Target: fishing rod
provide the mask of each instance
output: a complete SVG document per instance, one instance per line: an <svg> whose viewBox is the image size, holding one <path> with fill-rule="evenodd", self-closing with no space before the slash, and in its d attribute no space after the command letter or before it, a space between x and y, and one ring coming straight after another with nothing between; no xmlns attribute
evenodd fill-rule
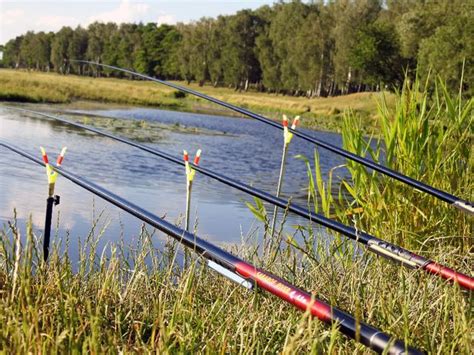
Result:
<svg viewBox="0 0 474 355"><path fill-rule="evenodd" d="M474 215L474 205L473 203L455 196L449 193L435 188L418 180L409 177L373 161L355 154L331 144L323 141L297 130L289 128L292 134L325 149L361 164L371 169L395 179L452 205L460 210L469 214ZM268 118L232 104L179 85L119 67L85 60L69 60L73 62L85 63L115 70L130 74L134 76L143 78L178 90L198 97L214 103L279 129L284 129L281 125L274 121Z"/></svg>
<svg viewBox="0 0 474 355"><path fill-rule="evenodd" d="M287 210L308 220L313 221L325 227L340 233L345 236L365 246L368 250L377 254L385 258L396 262L413 269L420 269L426 272L458 284L462 287L470 290L474 290L474 278L437 263L434 261L387 242L351 226L348 226L319 214L312 212L305 208L281 198L272 195L264 191L260 190L196 164L188 161L188 166L206 176L274 205ZM31 110L1 105L5 108L34 114L53 119L60 122L96 133L101 135L129 145L182 166L187 166L184 161L169 154L142 144L117 136L111 134L89 126L67 120L58 116Z"/></svg>
<svg viewBox="0 0 474 355"><path fill-rule="evenodd" d="M208 261L208 265L216 271L247 288L252 289L256 286L267 291L303 311L309 311L311 315L330 325L336 324L342 333L355 340L380 353L385 352L391 354L422 354L419 350L408 347L403 341L395 340L389 335L369 325L360 322L350 315L318 299L314 295L295 286L283 279L261 269L212 244L197 236L182 229L127 200L103 188L60 167L53 167L54 171L76 184L145 222L157 229L167 234L185 246L191 249ZM0 140L0 145L40 165L45 166L43 161L8 143Z"/></svg>

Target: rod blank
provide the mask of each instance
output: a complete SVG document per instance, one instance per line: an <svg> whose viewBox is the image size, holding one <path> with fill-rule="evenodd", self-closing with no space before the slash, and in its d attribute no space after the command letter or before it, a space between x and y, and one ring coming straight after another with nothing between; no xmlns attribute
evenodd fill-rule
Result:
<svg viewBox="0 0 474 355"><path fill-rule="evenodd" d="M304 311L308 311L314 316L328 324L336 324L343 334L358 341L379 353L386 352L390 354L423 354L416 349L408 347L405 343L399 340L395 340L389 335L369 325L360 322L350 315L316 298L308 292L302 290L282 279L262 270L224 250L170 223L113 193L60 167L54 167L55 171L67 179L145 222L172 237L185 246L190 248L203 257L225 268L231 272L236 273L253 284L284 300L298 308ZM41 160L8 143L0 141L0 145L40 165L45 165Z"/></svg>

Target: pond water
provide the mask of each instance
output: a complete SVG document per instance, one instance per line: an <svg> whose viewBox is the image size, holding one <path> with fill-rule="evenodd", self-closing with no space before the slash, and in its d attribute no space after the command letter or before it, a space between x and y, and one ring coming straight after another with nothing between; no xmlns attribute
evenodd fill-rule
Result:
<svg viewBox="0 0 474 355"><path fill-rule="evenodd" d="M184 214L186 189L184 168L116 141L41 117L5 109L0 107L0 139L14 144L40 158L39 145L44 146L52 161L63 146L69 147L62 167L106 188L115 193L172 222L178 222ZM159 131L147 145L179 157L185 148L193 156L198 148L202 149L201 165L273 194L276 190L282 149L282 131L250 119L178 112L147 108L106 105L86 109L72 105L20 105L30 109L67 115L89 115L91 123L95 116L105 116L159 125ZM218 244L239 243L248 235L259 236L263 231L263 226L245 205L245 201L252 201L251 197L197 173L193 187L191 221L197 221L198 235ZM69 232L71 242L70 251L72 257L77 256L77 240L87 236L95 219L101 214L99 226L107 226L100 244L122 239L127 243L137 239L142 222L59 176L55 193L61 196L61 204L55 208L55 219L59 218L59 229L53 231L63 238ZM3 226L11 219L15 208L21 225L31 216L36 234L39 238L42 233L47 185L44 169L6 149L0 147L0 222ZM308 181L305 163L294 156L301 153L313 160L314 146L295 137L290 146L282 196L302 205L307 205L306 189ZM325 177L333 167L344 164L344 159L324 150L319 150L321 164ZM340 135L326 132L306 131L310 135L339 146L341 142ZM308 225L304 219L289 215L286 232L293 233L297 224ZM337 169L333 175L340 177L347 173L344 169Z"/></svg>

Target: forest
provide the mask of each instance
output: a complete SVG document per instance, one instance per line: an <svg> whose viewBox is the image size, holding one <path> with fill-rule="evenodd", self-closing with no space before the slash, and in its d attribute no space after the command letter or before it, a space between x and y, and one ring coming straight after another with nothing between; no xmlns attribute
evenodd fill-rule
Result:
<svg viewBox="0 0 474 355"><path fill-rule="evenodd" d="M464 75L464 92L471 94L474 80L474 0L337 0L304 2L296 0L289 2L282 1L253 10L242 10L232 15L201 19L191 23L171 25L151 23L143 24L92 23L86 28L64 27L56 33L28 32L9 41L0 48L3 52L2 67L94 76L109 76L122 77L120 73L94 68L68 61L72 59L85 59L127 68L163 79L192 81L242 90L250 89L280 94L311 97L332 96L363 91L396 90L400 88L406 75L413 77L419 75L423 79L440 75L452 89L459 89L459 78Z"/></svg>

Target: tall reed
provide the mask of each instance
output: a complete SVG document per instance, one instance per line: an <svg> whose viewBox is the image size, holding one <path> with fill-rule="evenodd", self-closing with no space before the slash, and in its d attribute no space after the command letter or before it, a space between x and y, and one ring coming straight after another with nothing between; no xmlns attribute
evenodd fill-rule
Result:
<svg viewBox="0 0 474 355"><path fill-rule="evenodd" d="M380 139L368 139L359 132L357 122L349 113L346 117L342 134L345 149L360 155L370 155L374 160L383 162L391 168L435 187L449 192L464 199L472 201L474 196L474 181L472 177L474 162L474 137L473 98L463 99L462 91L456 95L448 92L442 80L438 79L433 92L418 79L411 84L408 80L399 94L395 111L389 110L383 99L379 105L379 115L381 119L382 135ZM363 211L358 221L363 228L393 242L429 252L434 248L450 245L466 255L472 249L472 218L441 201L396 181L373 172L349 160L347 166L351 176L350 182L345 182L345 186L352 196L354 205L362 207Z"/></svg>

